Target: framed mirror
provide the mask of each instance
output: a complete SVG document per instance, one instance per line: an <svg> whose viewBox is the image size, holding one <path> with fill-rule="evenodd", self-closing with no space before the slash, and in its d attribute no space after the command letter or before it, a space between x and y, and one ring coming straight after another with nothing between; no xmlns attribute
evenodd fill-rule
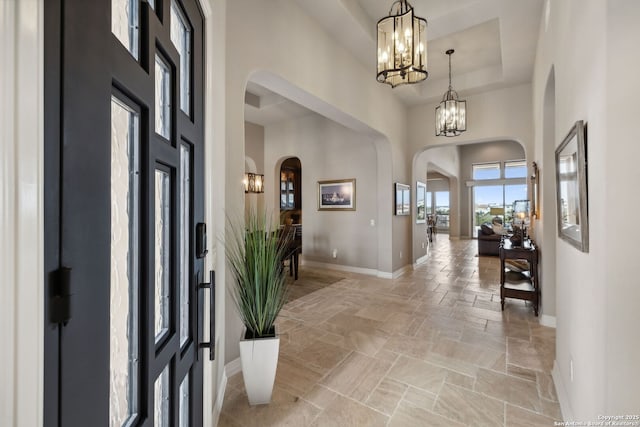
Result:
<svg viewBox="0 0 640 427"><path fill-rule="evenodd" d="M586 141L586 127L583 121L577 121L562 142L555 152L556 168L557 220L559 237L568 242L584 253L589 251L587 174Z"/></svg>

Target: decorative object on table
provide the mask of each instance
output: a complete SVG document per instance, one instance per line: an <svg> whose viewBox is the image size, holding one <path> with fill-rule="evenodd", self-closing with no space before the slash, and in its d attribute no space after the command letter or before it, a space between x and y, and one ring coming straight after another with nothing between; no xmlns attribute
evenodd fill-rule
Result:
<svg viewBox="0 0 640 427"><path fill-rule="evenodd" d="M459 135L466 130L466 100L459 100L457 92L452 88L451 77L451 56L454 52L454 49L450 49L445 52L449 57L449 86L443 97L441 102L435 111L435 116L436 136L442 136L451 137Z"/></svg>
<svg viewBox="0 0 640 427"><path fill-rule="evenodd" d="M577 121L562 142L555 152L556 166L557 210L558 233L559 237L568 242L583 252L589 252L587 173L587 128L583 121Z"/></svg>
<svg viewBox="0 0 640 427"><path fill-rule="evenodd" d="M318 210L337 211L337 210L350 211L356 210L356 179L342 179L340 180L332 180L318 181Z"/></svg>
<svg viewBox="0 0 640 427"><path fill-rule="evenodd" d="M285 270L283 264L288 255L290 234L279 233L277 224L263 211L251 210L243 223L235 223L229 220L225 243L227 260L233 278L231 294L245 328L240 341L240 353L243 377L250 405L265 404L270 402L276 373L279 347L279 340L275 328L275 321L286 300Z"/></svg>
<svg viewBox="0 0 640 427"><path fill-rule="evenodd" d="M245 173L243 182L244 186L245 193L264 193L264 174L249 173Z"/></svg>
<svg viewBox="0 0 640 427"><path fill-rule="evenodd" d="M513 233L511 237L510 238L511 243L514 247L518 247L522 245L524 239L523 232L522 228L516 225L513 225Z"/></svg>
<svg viewBox="0 0 640 427"><path fill-rule="evenodd" d="M513 208L512 213L514 220L514 224L518 225L522 229L523 237L526 237L526 230L529 222L530 210L530 200L517 200L513 202Z"/></svg>
<svg viewBox="0 0 640 427"><path fill-rule="evenodd" d="M532 162L532 168L533 172L530 178L532 186L532 192L531 213L534 218L538 219L540 215L539 208L539 170L536 162Z"/></svg>
<svg viewBox="0 0 640 427"><path fill-rule="evenodd" d="M405 0L397 0L392 3L388 16L379 20L377 24L377 82L389 84L393 87L400 85L417 83L426 79L428 75L427 68L427 48L426 39L427 21L414 15L413 7Z"/></svg>
<svg viewBox="0 0 640 427"><path fill-rule="evenodd" d="M426 206L425 202L426 198L426 184L417 180L416 187L416 223L420 224L422 223L426 223Z"/></svg>
<svg viewBox="0 0 640 427"><path fill-rule="evenodd" d="M410 215L410 186L406 184L395 183L395 214L401 216Z"/></svg>

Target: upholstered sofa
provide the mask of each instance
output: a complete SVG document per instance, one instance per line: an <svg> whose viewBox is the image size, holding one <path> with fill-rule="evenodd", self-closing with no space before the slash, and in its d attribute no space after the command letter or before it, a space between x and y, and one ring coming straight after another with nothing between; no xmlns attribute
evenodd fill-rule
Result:
<svg viewBox="0 0 640 427"><path fill-rule="evenodd" d="M491 256L499 256L499 246L501 239L502 235L494 233L492 226L488 224L483 224L480 228L477 239L478 243L478 255L482 256L486 255Z"/></svg>

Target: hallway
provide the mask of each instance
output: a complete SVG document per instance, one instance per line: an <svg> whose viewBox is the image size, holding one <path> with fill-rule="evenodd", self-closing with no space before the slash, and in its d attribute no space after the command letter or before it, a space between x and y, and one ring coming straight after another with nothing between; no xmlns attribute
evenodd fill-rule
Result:
<svg viewBox="0 0 640 427"><path fill-rule="evenodd" d="M251 408L247 402L241 372L229 378L219 425L236 427L261 426L533 426L549 426L562 418L551 376L555 352L555 330L539 325L531 307L522 301L508 299L502 314L499 299L499 261L497 257L476 257L476 240L451 241L439 234L426 262L395 280L334 271L327 272L327 286L289 302L282 311L278 324L281 337L280 356L272 404ZM300 280L292 286L304 286L305 280L320 280L324 273L320 270L301 267Z"/></svg>

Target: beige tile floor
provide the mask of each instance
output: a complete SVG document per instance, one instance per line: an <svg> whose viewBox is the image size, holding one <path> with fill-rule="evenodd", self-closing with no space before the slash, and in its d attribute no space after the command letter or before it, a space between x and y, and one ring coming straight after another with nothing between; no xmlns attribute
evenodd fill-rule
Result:
<svg viewBox="0 0 640 427"><path fill-rule="evenodd" d="M241 373L229 378L219 425L236 427L301 426L550 426L562 417L550 373L555 355L555 330L540 325L529 304L508 298L504 313L499 309L499 260L494 257L476 257L476 241L449 241L447 236L439 235L435 239L426 262L398 279L392 280L348 273L326 272L334 283L289 302L282 311L279 320L281 339L280 355L272 403L255 407L248 406ZM300 280L293 286L304 286L305 273L316 280L323 275L321 270L301 267Z"/></svg>

